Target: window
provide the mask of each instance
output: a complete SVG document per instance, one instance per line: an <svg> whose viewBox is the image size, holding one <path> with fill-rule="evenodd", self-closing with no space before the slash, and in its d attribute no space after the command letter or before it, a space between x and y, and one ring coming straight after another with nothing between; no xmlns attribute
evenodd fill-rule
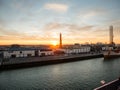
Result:
<svg viewBox="0 0 120 90"><path fill-rule="evenodd" d="M13 53L13 51L8 51L8 53Z"/></svg>

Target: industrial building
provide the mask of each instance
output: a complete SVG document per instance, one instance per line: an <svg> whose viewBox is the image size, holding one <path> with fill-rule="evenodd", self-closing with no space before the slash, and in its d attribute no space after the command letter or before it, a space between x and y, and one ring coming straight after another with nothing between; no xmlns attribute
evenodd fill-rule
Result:
<svg viewBox="0 0 120 90"><path fill-rule="evenodd" d="M43 56L54 55L53 51L50 49L44 49L32 48L18 47L10 47L5 50L1 51L0 56L0 57L5 58L10 58L23 57L30 57L39 56Z"/></svg>

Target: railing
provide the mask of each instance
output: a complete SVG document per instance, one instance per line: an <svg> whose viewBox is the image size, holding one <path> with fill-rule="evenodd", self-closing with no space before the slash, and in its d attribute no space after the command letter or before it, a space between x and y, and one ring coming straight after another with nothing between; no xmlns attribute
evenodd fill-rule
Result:
<svg viewBox="0 0 120 90"><path fill-rule="evenodd" d="M104 90L101 88L107 87L107 86L112 84L118 81L119 81L119 79L115 79L117 80L114 80L103 85L99 87L94 89L95 90Z"/></svg>

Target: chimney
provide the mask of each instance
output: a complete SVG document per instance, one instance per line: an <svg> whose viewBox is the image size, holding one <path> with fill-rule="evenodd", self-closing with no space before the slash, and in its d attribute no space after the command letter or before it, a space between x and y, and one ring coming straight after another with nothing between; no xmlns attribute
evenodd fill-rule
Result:
<svg viewBox="0 0 120 90"><path fill-rule="evenodd" d="M62 48L62 34L60 32L60 37L59 48Z"/></svg>

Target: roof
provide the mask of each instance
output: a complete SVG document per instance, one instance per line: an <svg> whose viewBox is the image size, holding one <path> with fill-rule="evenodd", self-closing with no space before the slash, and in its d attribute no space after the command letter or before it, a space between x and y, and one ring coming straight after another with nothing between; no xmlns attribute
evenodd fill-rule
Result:
<svg viewBox="0 0 120 90"><path fill-rule="evenodd" d="M16 47L12 48L14 47L10 48L9 48L4 51L27 51L25 50L29 51L27 50L31 51L29 50L34 50L36 49L22 47L14 48Z"/></svg>
<svg viewBox="0 0 120 90"><path fill-rule="evenodd" d="M32 48L20 47L12 47L8 48L5 50L2 51L29 51L33 50L36 51L34 50L47 51L52 51L52 49L44 49L36 48Z"/></svg>
<svg viewBox="0 0 120 90"><path fill-rule="evenodd" d="M40 49L40 51L52 51L52 49Z"/></svg>

